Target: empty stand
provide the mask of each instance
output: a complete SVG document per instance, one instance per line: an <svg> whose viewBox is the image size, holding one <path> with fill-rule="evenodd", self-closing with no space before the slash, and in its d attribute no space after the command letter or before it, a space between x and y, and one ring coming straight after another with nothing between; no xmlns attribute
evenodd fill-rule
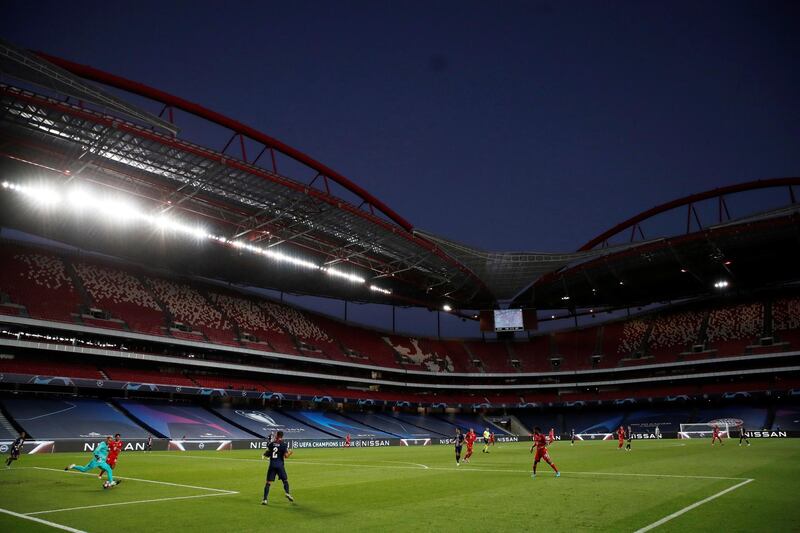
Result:
<svg viewBox="0 0 800 533"><path fill-rule="evenodd" d="M25 250L14 246L4 246L0 252L3 267L0 271L0 290L8 296L12 303L24 305L29 315L34 318L67 322L72 322L81 305L80 297L67 274L65 265L59 257L53 254ZM20 314L20 309L16 306L16 314Z"/></svg>
<svg viewBox="0 0 800 533"><path fill-rule="evenodd" d="M675 355L690 350L693 345L699 342L699 338L704 318L704 313L691 311L656 316L648 341L648 353L654 356L657 362L669 362L675 360Z"/></svg>
<svg viewBox="0 0 800 533"><path fill-rule="evenodd" d="M507 348L505 342L480 342L475 341L471 342L465 342L466 349L476 358L481 361L484 371L489 372L516 372L515 368L511 364L511 359Z"/></svg>
<svg viewBox="0 0 800 533"><path fill-rule="evenodd" d="M101 380L105 378L94 365L71 360L57 361L51 359L22 357L18 356L12 358L4 357L0 359L0 373L13 373L37 375L82 378L96 380Z"/></svg>
<svg viewBox="0 0 800 533"><path fill-rule="evenodd" d="M716 349L719 355L740 355L744 353L747 346L754 344L763 333L764 306L760 303L750 303L710 310L707 331L707 337L710 347Z"/></svg>
<svg viewBox="0 0 800 533"><path fill-rule="evenodd" d="M237 335L231 324L218 309L214 308L197 290L187 284L159 278L148 278L148 282L158 299L164 303L172 317L172 331L181 331L181 325L195 331L201 332L212 342L231 345L237 345L236 339ZM187 338L184 334L181 338Z"/></svg>
<svg viewBox="0 0 800 533"><path fill-rule="evenodd" d="M164 312L147 289L143 285L137 277L119 268L110 268L81 261L72 263L84 288L93 301L94 306L108 312L111 316L125 321L131 330L145 334L164 335L165 317ZM100 323L83 317L84 324L112 327L105 323Z"/></svg>
<svg viewBox="0 0 800 533"><path fill-rule="evenodd" d="M209 298L232 320L237 324L241 337L242 342L249 348L265 350L288 354L301 354L296 344L281 328L272 316L265 312L256 300L247 297L230 294L224 294L218 290L209 291Z"/></svg>

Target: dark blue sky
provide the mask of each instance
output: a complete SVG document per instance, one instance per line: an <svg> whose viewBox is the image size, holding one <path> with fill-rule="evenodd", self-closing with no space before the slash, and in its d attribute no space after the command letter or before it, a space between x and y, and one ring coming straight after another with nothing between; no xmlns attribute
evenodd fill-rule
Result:
<svg viewBox="0 0 800 533"><path fill-rule="evenodd" d="M655 204L717 186L766 177L800 175L800 3L796 2L281 2L5 2L0 35L15 44L44 51L143 82L217 110L280 139L332 167L369 190L418 227L477 246L493 249L573 250L608 227ZM227 139L221 136L207 142L220 149Z"/></svg>

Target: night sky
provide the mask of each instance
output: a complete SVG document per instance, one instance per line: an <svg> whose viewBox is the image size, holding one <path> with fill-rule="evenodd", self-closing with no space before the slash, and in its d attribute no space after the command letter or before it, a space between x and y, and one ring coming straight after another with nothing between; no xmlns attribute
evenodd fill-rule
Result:
<svg viewBox="0 0 800 533"><path fill-rule="evenodd" d="M219 111L278 138L335 169L376 195L417 227L484 249L571 251L614 224L652 206L693 192L758 178L800 175L800 2L274 2L7 2L0 20L0 36L16 45L46 52L137 80ZM222 136L203 140L219 150L228 139Z"/></svg>

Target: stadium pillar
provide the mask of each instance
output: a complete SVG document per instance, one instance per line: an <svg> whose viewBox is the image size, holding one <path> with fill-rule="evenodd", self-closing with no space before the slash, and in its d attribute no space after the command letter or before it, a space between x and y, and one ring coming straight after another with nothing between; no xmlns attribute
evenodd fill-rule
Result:
<svg viewBox="0 0 800 533"><path fill-rule="evenodd" d="M441 312L439 311L438 310L436 314L437 318L437 337L441 339L441 319L440 321Z"/></svg>
<svg viewBox="0 0 800 533"><path fill-rule="evenodd" d="M347 300L344 300L344 321L346 322L348 319L348 304Z"/></svg>
<svg viewBox="0 0 800 533"><path fill-rule="evenodd" d="M396 306L392 304L392 332L396 334Z"/></svg>

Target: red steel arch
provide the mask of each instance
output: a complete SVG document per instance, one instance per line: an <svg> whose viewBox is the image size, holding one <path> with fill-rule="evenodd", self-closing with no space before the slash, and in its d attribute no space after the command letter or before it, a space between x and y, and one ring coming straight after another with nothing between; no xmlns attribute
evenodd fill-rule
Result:
<svg viewBox="0 0 800 533"><path fill-rule="evenodd" d="M692 205L698 202L714 198L721 198L725 195L761 189L770 188L788 187L792 203L796 202L791 186L800 186L800 177L784 177L759 180L717 188L707 191L691 195L664 203L643 212L620 223L589 241L577 250L584 251L590 250L603 243L612 237L626 230L630 229L635 232L640 223L659 214L684 206L689 206L690 210L687 216L691 216Z"/></svg>
<svg viewBox="0 0 800 533"><path fill-rule="evenodd" d="M162 103L169 107L179 109L224 127L237 134L246 136L295 160L329 178L357 196L365 202L377 209L409 233L413 231L413 225L373 195L341 174L296 149L291 147L280 141L240 122L192 102L138 82L114 75L90 66L77 63L41 52L36 50L36 55L78 76Z"/></svg>
<svg viewBox="0 0 800 533"><path fill-rule="evenodd" d="M343 175L304 153L276 139L238 121L195 103L139 82L106 72L91 66L77 63L39 51L32 51L39 57L82 78L138 95L163 104L165 109L169 109L170 117L173 109L178 109L232 131L234 135L227 145L237 136L249 138L296 161L317 172L317 176L332 180L362 200L362 205L367 204L370 209L369 213L365 212L361 215L389 229L391 225L373 214L375 208L403 230L396 233L434 254L474 280L482 289L488 291L484 282L469 269L428 240L415 234L413 225L379 199ZM333 197L328 189L327 195ZM244 152L244 145L242 140L242 148Z"/></svg>

